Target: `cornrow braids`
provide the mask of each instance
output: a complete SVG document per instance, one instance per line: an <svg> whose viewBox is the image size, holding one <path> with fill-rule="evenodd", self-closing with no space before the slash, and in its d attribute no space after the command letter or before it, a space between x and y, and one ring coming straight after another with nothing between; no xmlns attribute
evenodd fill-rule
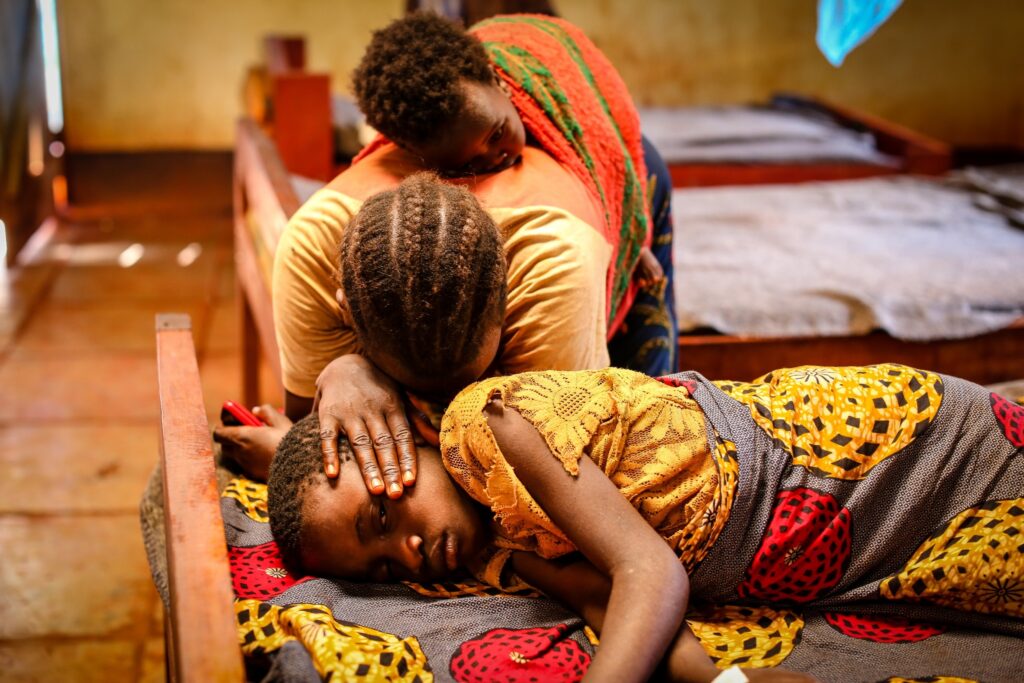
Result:
<svg viewBox="0 0 1024 683"><path fill-rule="evenodd" d="M462 115L466 100L459 84L464 79L484 84L494 83L495 77L490 62L481 42L458 25L433 13L418 12L396 21L375 33L359 65L353 74L353 89L360 108L371 126L393 141L410 146L418 146L431 140L444 125Z"/></svg>
<svg viewBox="0 0 1024 683"><path fill-rule="evenodd" d="M317 414L313 413L296 422L281 440L271 464L268 477L268 513L271 532L280 549L286 566L301 568L302 513L306 492L316 481L327 478L323 475L319 421ZM344 450L349 448L347 441L341 437L338 449Z"/></svg>
<svg viewBox="0 0 1024 683"><path fill-rule="evenodd" d="M449 379L476 359L488 329L503 322L507 292L506 267L502 241L495 223L466 189L443 182L427 172L406 178L396 189L377 194L366 201L344 234L340 248L340 280L362 347L382 350L413 375L427 379Z"/></svg>

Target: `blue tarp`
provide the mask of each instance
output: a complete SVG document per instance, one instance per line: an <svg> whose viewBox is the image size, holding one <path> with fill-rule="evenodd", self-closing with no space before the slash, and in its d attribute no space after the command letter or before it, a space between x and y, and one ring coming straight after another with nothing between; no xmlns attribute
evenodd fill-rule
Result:
<svg viewBox="0 0 1024 683"><path fill-rule="evenodd" d="M818 0L818 19L817 44L824 55L833 66L840 66L848 54L869 37L890 17L901 4L903 0Z"/></svg>

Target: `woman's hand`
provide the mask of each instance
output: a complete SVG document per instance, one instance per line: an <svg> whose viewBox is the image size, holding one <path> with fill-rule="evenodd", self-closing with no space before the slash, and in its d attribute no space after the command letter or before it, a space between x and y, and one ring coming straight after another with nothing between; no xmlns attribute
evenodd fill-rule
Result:
<svg viewBox="0 0 1024 683"><path fill-rule="evenodd" d="M665 279L665 273L660 263L651 250L647 247L642 247L640 253L639 258L635 270L635 275L641 288L649 288Z"/></svg>
<svg viewBox="0 0 1024 683"><path fill-rule="evenodd" d="M219 426L215 428L213 435L214 440L222 445L222 454L237 463L249 478L260 481L266 481L277 446L292 425L292 421L269 405L255 407L253 412L267 424L261 427L241 426Z"/></svg>
<svg viewBox="0 0 1024 683"><path fill-rule="evenodd" d="M377 496L387 491L388 497L397 498L403 493L403 485L414 484L416 476L416 452L412 434L405 413L403 400L397 385L367 359L357 354L348 354L335 359L319 375L313 409L319 415L321 444L325 472L328 477L336 477L339 469L338 438L342 433L346 436L358 461L368 490Z"/></svg>

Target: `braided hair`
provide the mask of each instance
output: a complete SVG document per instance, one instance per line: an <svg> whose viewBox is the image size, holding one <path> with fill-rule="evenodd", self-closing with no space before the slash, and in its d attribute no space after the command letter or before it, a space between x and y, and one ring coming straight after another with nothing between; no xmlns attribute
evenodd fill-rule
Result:
<svg viewBox="0 0 1024 683"><path fill-rule="evenodd" d="M460 85L463 79L487 85L495 82L495 76L482 43L458 25L433 13L418 12L395 21L383 29L376 31L359 65L353 74L353 89L360 107L370 125L391 140L410 147L417 147L430 141L449 122L461 117L466 102Z"/></svg>
<svg viewBox="0 0 1024 683"><path fill-rule="evenodd" d="M316 413L312 413L294 424L281 441L271 463L268 479L268 513L271 532L280 549L286 567L301 568L301 531L303 519L302 513L306 491L320 478L326 479L323 473L319 420ZM339 449L343 450L349 447L346 439L340 438Z"/></svg>
<svg viewBox="0 0 1024 683"><path fill-rule="evenodd" d="M448 381L477 359L487 331L503 323L507 291L506 266L502 241L494 221L465 188L445 183L430 173L418 173L404 180L397 188L374 195L365 202L343 236L340 248L340 281L359 340L365 348L386 353L412 375L428 380Z"/></svg>

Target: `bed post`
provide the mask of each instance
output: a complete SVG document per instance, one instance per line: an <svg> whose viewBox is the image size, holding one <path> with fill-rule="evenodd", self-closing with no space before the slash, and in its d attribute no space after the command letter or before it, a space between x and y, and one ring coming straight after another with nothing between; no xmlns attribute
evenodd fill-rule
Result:
<svg viewBox="0 0 1024 683"><path fill-rule="evenodd" d="M170 595L168 657L170 680L191 681L244 681L244 672L235 627L232 592L223 523L221 515L209 426L205 411L189 316L181 314L159 314L156 318L157 356L161 438L160 448L166 522L166 540Z"/></svg>

